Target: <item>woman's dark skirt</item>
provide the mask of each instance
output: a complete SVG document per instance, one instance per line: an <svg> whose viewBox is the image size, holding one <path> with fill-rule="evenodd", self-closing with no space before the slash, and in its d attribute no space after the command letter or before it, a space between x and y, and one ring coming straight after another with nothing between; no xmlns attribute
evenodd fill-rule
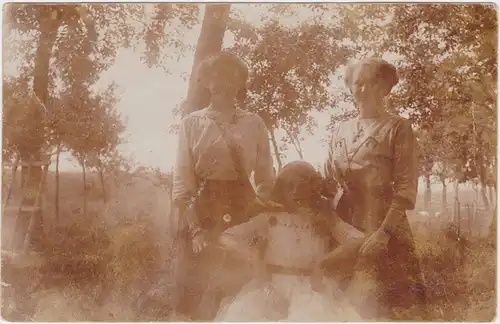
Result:
<svg viewBox="0 0 500 324"><path fill-rule="evenodd" d="M236 258L234 254L222 250L212 243L200 253L196 254L192 253L192 242L190 237L186 235L186 270L183 274L183 287L184 293L179 306L179 311L199 321L212 321L220 307L220 302L224 297L234 295L238 292L242 285L252 278L248 266ZM198 195L196 203L196 211L202 227L208 234L211 239L215 241L220 234L228 228L244 222L249 219L248 209L255 196L252 187L248 188L247 184L242 181L212 181L203 181L203 188Z"/></svg>
<svg viewBox="0 0 500 324"><path fill-rule="evenodd" d="M359 312L368 319L381 320L385 319L403 321L425 321L426 315L426 293L419 259L416 252L415 243L407 217L405 216L398 227L398 233L390 238L387 249L377 255L366 257L359 257L351 278L347 286L354 304L358 304ZM349 200L344 200L339 204L337 211L344 220L352 224L353 215L365 214L363 207L349 202ZM385 202L378 210L384 214L388 206Z"/></svg>

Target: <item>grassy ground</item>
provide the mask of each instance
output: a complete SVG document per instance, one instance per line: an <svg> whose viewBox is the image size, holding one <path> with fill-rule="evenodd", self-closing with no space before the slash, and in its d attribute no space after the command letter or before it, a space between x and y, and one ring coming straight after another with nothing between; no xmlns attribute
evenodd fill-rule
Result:
<svg viewBox="0 0 500 324"><path fill-rule="evenodd" d="M37 247L43 251L43 256L28 256L2 255L2 280L11 286L2 288L2 316L8 320L65 321L141 321L172 320L170 308L175 295L171 255L172 233L168 212L169 206L168 193L148 179L126 177L119 180L118 184L109 183L109 200L105 205L102 200L101 191L97 177L91 176L92 185L89 190L89 212L85 218L82 213L82 190L81 175L66 173L61 175L61 214L59 219L54 218L54 176L49 175L44 224L45 240ZM447 232L446 220L449 215L441 215L438 220L424 220L414 212L409 215L421 260L429 295L429 310L432 321L488 321L493 319L496 313L496 247L490 242L469 236L459 241ZM11 236L15 238L19 236L12 228L12 213L2 216L2 247ZM440 192L435 192L433 198L432 211L438 211L440 204ZM471 193L464 192L461 200L471 199ZM421 210L422 197L416 210Z"/></svg>

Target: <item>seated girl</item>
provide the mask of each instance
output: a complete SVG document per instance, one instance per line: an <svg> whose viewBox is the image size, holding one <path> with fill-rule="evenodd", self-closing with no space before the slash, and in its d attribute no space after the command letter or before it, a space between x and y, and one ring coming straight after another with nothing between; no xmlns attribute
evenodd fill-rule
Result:
<svg viewBox="0 0 500 324"><path fill-rule="evenodd" d="M234 251L252 261L255 271L255 277L230 301L224 303L217 316L216 321L326 321L330 322L349 321L361 321L361 318L347 300L343 297L337 281L331 276L325 276L324 268L329 265L328 269L339 270L341 264L354 264L357 251L364 242L364 235L353 227L342 221L329 209L326 201L321 198L322 178L309 163L297 161L286 165L278 175L273 192L273 201L281 204L282 208L264 211L247 222L231 228L222 234L219 243L225 248ZM332 252L332 242L338 246Z"/></svg>

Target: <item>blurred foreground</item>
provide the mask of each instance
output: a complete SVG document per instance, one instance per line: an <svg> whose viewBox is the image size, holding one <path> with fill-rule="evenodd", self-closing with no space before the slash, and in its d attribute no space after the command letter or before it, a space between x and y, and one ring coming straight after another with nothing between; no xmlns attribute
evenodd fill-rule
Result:
<svg viewBox="0 0 500 324"><path fill-rule="evenodd" d="M81 176L76 173L61 173L61 212L58 221L53 216L53 175L49 176L44 223L45 240L37 244L36 249L41 252L23 257L2 252L2 317L10 321L170 321L187 320L172 315L170 307L174 299L172 257L173 232L168 213L170 207L168 190L156 183L153 178L127 176L109 185L109 196L107 204L102 201L97 174L88 189L88 215L83 217L81 205ZM436 211L428 210L429 216L416 214L422 208L418 206L410 218L416 239L430 299L430 321L492 321L496 313L496 239L496 234L487 238L479 238L462 225L460 233L449 224L448 215L433 216ZM11 239L20 240L20 234L12 231L13 213L2 216L2 247ZM432 196L432 206L440 206L440 191ZM19 193L14 190L12 204L19 199ZM474 193L462 192L465 200ZM464 208L463 216L470 212Z"/></svg>

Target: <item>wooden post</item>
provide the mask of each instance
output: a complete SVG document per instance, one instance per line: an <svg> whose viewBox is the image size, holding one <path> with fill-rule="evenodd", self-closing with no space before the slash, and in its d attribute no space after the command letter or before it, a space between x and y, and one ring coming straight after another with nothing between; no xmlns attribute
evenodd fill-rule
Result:
<svg viewBox="0 0 500 324"><path fill-rule="evenodd" d="M20 157L17 154L12 170L12 176L10 185L7 184L8 188L7 191L7 195L3 203L2 208L2 215L4 215L6 211L6 208L10 199L12 193L12 189L15 183L16 183L17 171L19 164ZM3 167L7 166L4 162Z"/></svg>
<svg viewBox="0 0 500 324"><path fill-rule="evenodd" d="M37 186L36 192L32 192L26 188L27 192L22 192L23 198L27 196L34 196L34 203L31 205L26 205L24 199L20 202L19 206L13 206L9 208L7 198L2 207L2 212L16 211L12 230L15 234L17 230L19 220L21 220L21 225L28 221L28 225L25 232L24 240L23 251L26 252L36 225L43 225L43 218L39 218L42 214L41 200L45 184L49 166L51 162L49 157L45 157L45 159L38 161L19 162L17 161L13 164L9 163L5 163L6 166L11 166L15 175L19 166L27 169L24 181L28 182L32 181L32 172L33 168L42 168L42 176ZM6 247L10 249L17 249L13 245L13 240L14 236L12 236ZM15 181L15 177L13 177L13 182ZM25 226L22 226L23 231Z"/></svg>

